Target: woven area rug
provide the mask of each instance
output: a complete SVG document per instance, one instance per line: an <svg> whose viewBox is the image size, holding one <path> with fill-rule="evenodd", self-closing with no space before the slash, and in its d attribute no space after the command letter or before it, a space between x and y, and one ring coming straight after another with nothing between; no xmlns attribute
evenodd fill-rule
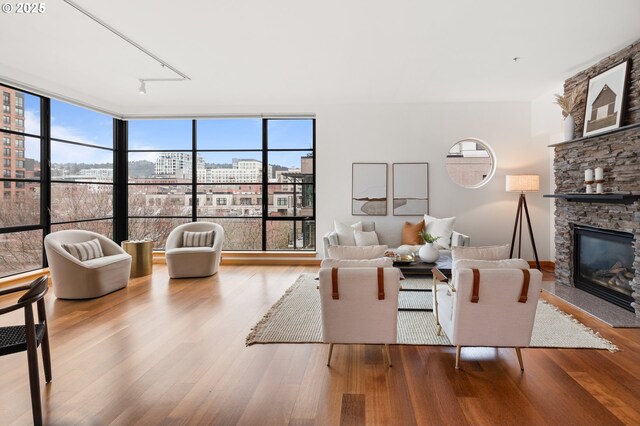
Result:
<svg viewBox="0 0 640 426"><path fill-rule="evenodd" d="M254 344L283 343L322 343L320 299L314 274L302 274L282 297L256 325L246 339L247 346ZM614 352L618 350L616 346L557 308L543 301L539 301L532 339L530 347L561 348L581 348L604 349ZM433 312L399 311L398 316L398 343L410 345L451 345L445 334L437 336ZM430 307L431 292L403 291L400 295L399 305L410 307ZM418 288L421 284L412 278L405 288ZM422 279L424 287L429 288L430 279Z"/></svg>

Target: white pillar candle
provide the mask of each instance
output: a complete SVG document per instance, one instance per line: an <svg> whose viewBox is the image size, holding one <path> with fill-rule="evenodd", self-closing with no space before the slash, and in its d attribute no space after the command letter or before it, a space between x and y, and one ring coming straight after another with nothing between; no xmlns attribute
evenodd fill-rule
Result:
<svg viewBox="0 0 640 426"><path fill-rule="evenodd" d="M603 169L600 167L599 167L595 169L595 180L603 180Z"/></svg>
<svg viewBox="0 0 640 426"><path fill-rule="evenodd" d="M591 169L586 169L585 172L585 182L593 181L594 179L593 170Z"/></svg>

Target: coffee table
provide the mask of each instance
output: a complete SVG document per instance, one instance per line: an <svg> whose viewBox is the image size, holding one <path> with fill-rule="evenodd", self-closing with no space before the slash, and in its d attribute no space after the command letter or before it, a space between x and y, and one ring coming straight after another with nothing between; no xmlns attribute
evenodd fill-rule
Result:
<svg viewBox="0 0 640 426"><path fill-rule="evenodd" d="M450 255L440 255L440 257L435 263L428 263L420 261L420 260L412 262L394 262L394 267L398 267L404 275L422 276L431 277L432 275L431 269L436 268L446 275L450 275L451 271L452 260Z"/></svg>
<svg viewBox="0 0 640 426"><path fill-rule="evenodd" d="M435 267L448 276L451 274L451 266L452 260L450 255L441 255L437 261L433 263L428 263L420 261L408 262L394 262L394 267L399 268L406 277L424 277L426 278L434 276L431 271ZM431 292L431 289L423 288L406 288L401 285L400 291L413 292ZM398 311L415 311L430 312L434 310L431 308L416 308L400 307Z"/></svg>

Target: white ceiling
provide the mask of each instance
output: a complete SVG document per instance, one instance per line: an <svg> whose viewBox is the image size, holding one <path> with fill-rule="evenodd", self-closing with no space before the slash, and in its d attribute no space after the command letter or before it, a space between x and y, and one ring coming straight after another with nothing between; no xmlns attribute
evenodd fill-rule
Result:
<svg viewBox="0 0 640 426"><path fill-rule="evenodd" d="M268 105L273 108L303 108L322 104L475 101L529 101L554 88L571 75L640 38L640 1L636 0L543 0L531 1L509 0L393 0L267 0L113 0L105 1L75 0L77 4L190 77L185 82L149 82L147 95L137 94L138 78L173 78L177 75L61 0L46 0L46 13L36 15L0 14L0 37L3 46L0 58L0 79L60 97L65 97L121 116L258 112L251 107Z"/></svg>

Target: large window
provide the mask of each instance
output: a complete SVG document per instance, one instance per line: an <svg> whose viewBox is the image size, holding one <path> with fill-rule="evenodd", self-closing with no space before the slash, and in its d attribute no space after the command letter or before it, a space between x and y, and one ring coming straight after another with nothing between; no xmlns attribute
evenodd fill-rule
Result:
<svg viewBox="0 0 640 426"><path fill-rule="evenodd" d="M113 238L114 154L113 119L108 116L59 101L51 99L51 206L50 210L52 231L63 229L86 229Z"/></svg>
<svg viewBox="0 0 640 426"><path fill-rule="evenodd" d="M315 250L314 120L310 118L285 120L250 118L229 119L138 121L129 121L129 238L152 238L156 243L156 248L163 248L168 231L176 225L194 220L220 223L225 229L225 250Z"/></svg>
<svg viewBox="0 0 640 426"><path fill-rule="evenodd" d="M3 128L0 132L3 142L3 160L1 164L0 183L3 192L0 198L0 277L36 268L42 266L42 252L43 222L41 216L41 127L40 122L41 98L15 89L0 86L3 96ZM20 105L19 109L14 105Z"/></svg>
<svg viewBox="0 0 640 426"><path fill-rule="evenodd" d="M313 118L279 119L254 118L186 120L139 120L127 122L66 103L38 96L10 87L0 86L2 108L0 170L0 278L47 265L43 250L43 239L47 233L68 229L86 229L105 235L115 240L151 238L156 242L156 248L163 248L169 232L177 225L193 221L211 221L222 225L226 232L224 250L315 250L315 122Z"/></svg>

